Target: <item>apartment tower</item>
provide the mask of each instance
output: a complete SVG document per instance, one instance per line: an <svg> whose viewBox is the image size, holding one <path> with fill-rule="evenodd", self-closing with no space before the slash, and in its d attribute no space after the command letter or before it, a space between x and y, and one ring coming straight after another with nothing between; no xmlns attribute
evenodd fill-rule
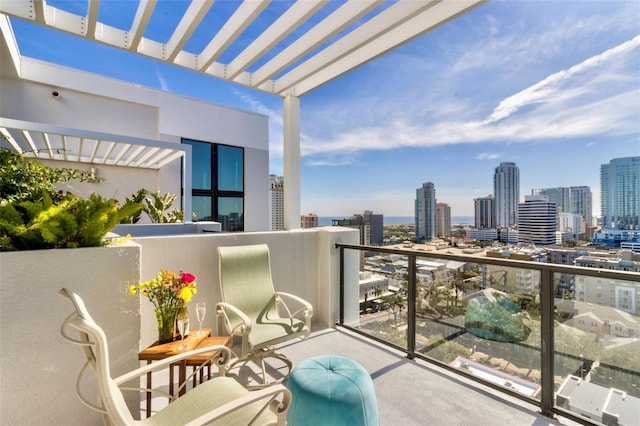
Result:
<svg viewBox="0 0 640 426"><path fill-rule="evenodd" d="M437 203L436 208L437 208L436 219L436 236L442 238L446 238L450 236L451 232L451 209L449 205L445 203Z"/></svg>
<svg viewBox="0 0 640 426"><path fill-rule="evenodd" d="M601 210L602 224L604 229L635 230L640 229L640 156L614 159L607 164L601 165L600 175L601 181Z"/></svg>
<svg viewBox="0 0 640 426"><path fill-rule="evenodd" d="M495 219L494 198L491 194L487 196L474 199L475 227L477 229L491 229L496 227L495 223Z"/></svg>
<svg viewBox="0 0 640 426"><path fill-rule="evenodd" d="M517 224L518 218L519 190L520 185L519 176L519 169L514 162L503 162L494 170L494 203L496 227L507 227Z"/></svg>
<svg viewBox="0 0 640 426"><path fill-rule="evenodd" d="M532 195L530 196L525 196L525 202L518 205L518 243L525 243L539 245L551 245L556 243L556 203L550 202L548 196L538 195Z"/></svg>
<svg viewBox="0 0 640 426"><path fill-rule="evenodd" d="M306 215L301 215L301 228L311 228L318 227L318 216L315 214L308 214Z"/></svg>
<svg viewBox="0 0 640 426"><path fill-rule="evenodd" d="M434 239L436 235L436 193L434 184L431 182L425 182L421 188L416 189L415 210L415 240L417 241Z"/></svg>

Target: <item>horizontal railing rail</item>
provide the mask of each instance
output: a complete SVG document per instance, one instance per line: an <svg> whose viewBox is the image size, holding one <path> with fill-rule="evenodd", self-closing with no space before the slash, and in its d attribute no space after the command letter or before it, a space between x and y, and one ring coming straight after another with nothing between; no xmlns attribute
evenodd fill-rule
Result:
<svg viewBox="0 0 640 426"><path fill-rule="evenodd" d="M338 325L379 342L403 351L410 360L416 357L436 364L449 370L531 403L538 405L545 416L554 417L559 414L583 424L593 424L591 420L555 405L554 360L555 355L582 362L580 369L592 364L592 360L555 350L554 337L554 312L555 304L553 275L558 273L640 283L640 273L636 272L590 268L513 259L457 254L401 248L346 244L337 243L336 247L340 254L340 316ZM540 401L495 384L481 380L471 374L435 359L416 352L416 330L417 316L416 311L417 275L416 263L418 258L425 258L510 268L518 268L540 272L540 332L541 336L539 348L522 343L517 345L540 352ZM380 254L398 255L406 257L408 263L406 280L407 318L406 346L404 347L373 335L345 323L345 250L365 251ZM457 330L450 336L445 337L444 341L453 340L468 331L459 325L449 324L452 329ZM637 376L639 372L616 365L616 370ZM431 349L442 344L436 342ZM614 367L602 362L603 366Z"/></svg>

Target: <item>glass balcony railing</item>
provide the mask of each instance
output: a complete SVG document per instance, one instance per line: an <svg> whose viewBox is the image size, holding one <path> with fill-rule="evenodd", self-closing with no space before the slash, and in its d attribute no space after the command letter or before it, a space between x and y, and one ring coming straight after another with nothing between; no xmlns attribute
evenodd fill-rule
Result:
<svg viewBox="0 0 640 426"><path fill-rule="evenodd" d="M408 358L418 357L537 405L549 418L559 414L583 423L634 424L640 411L640 273L586 268L527 261L377 247L338 244L341 262L341 292L340 325L406 352ZM345 262L355 261L356 257L345 258L345 252L355 252L360 263L358 280L353 279Z"/></svg>

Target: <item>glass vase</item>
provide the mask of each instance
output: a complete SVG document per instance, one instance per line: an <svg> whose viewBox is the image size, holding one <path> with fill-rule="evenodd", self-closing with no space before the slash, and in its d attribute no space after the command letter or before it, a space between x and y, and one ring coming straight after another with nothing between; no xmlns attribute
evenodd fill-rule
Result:
<svg viewBox="0 0 640 426"><path fill-rule="evenodd" d="M155 309L158 329L158 343L161 344L173 341L174 337L175 321L178 308L174 306L162 306Z"/></svg>

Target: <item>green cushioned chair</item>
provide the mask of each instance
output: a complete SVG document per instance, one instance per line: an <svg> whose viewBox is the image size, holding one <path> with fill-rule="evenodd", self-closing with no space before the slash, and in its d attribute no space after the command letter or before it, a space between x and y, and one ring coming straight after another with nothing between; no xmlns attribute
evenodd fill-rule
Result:
<svg viewBox="0 0 640 426"><path fill-rule="evenodd" d="M287 415L288 424L296 426L379 426L378 411L374 387L371 377L363 367L353 360L339 356L318 356L301 361L294 369L286 384L292 394L292 403Z"/></svg>
<svg viewBox="0 0 640 426"><path fill-rule="evenodd" d="M124 389L140 391L157 391L153 389L141 389L138 384L139 378L149 372L167 368L172 364L193 356L213 351L217 353L203 364L213 361L224 371L224 366L230 357L230 350L225 346L212 346L182 353L148 365L116 378L111 378L107 342L104 332L92 319L79 296L63 288L59 293L73 303L75 310L64 322L61 329L62 336L68 341L82 347L86 362L78 377L76 393L83 404L105 416L105 423L116 425L200 425L204 424L221 425L286 425L285 415L290 403L290 393L284 386L278 385L257 391L250 391L230 377L218 376L205 382L190 390L150 417L142 420L135 420L128 408L122 393ZM100 405L91 402L80 392L80 385L83 375L90 368L97 378ZM69 336L69 328L77 329L79 335L77 339Z"/></svg>
<svg viewBox="0 0 640 426"><path fill-rule="evenodd" d="M265 244L239 246L219 247L219 281L222 301L216 305L217 325L219 334L223 331L240 341L232 346L237 358L227 369L233 368L237 363L251 361L256 362L262 370L262 382L255 387L268 385L264 360L269 357L280 358L288 367L290 372L293 366L291 361L283 355L275 352L274 345L296 338L304 339L309 336L311 318L314 312L311 304L297 296L287 293L274 290L271 273L269 247ZM278 381L284 380L286 376Z"/></svg>

